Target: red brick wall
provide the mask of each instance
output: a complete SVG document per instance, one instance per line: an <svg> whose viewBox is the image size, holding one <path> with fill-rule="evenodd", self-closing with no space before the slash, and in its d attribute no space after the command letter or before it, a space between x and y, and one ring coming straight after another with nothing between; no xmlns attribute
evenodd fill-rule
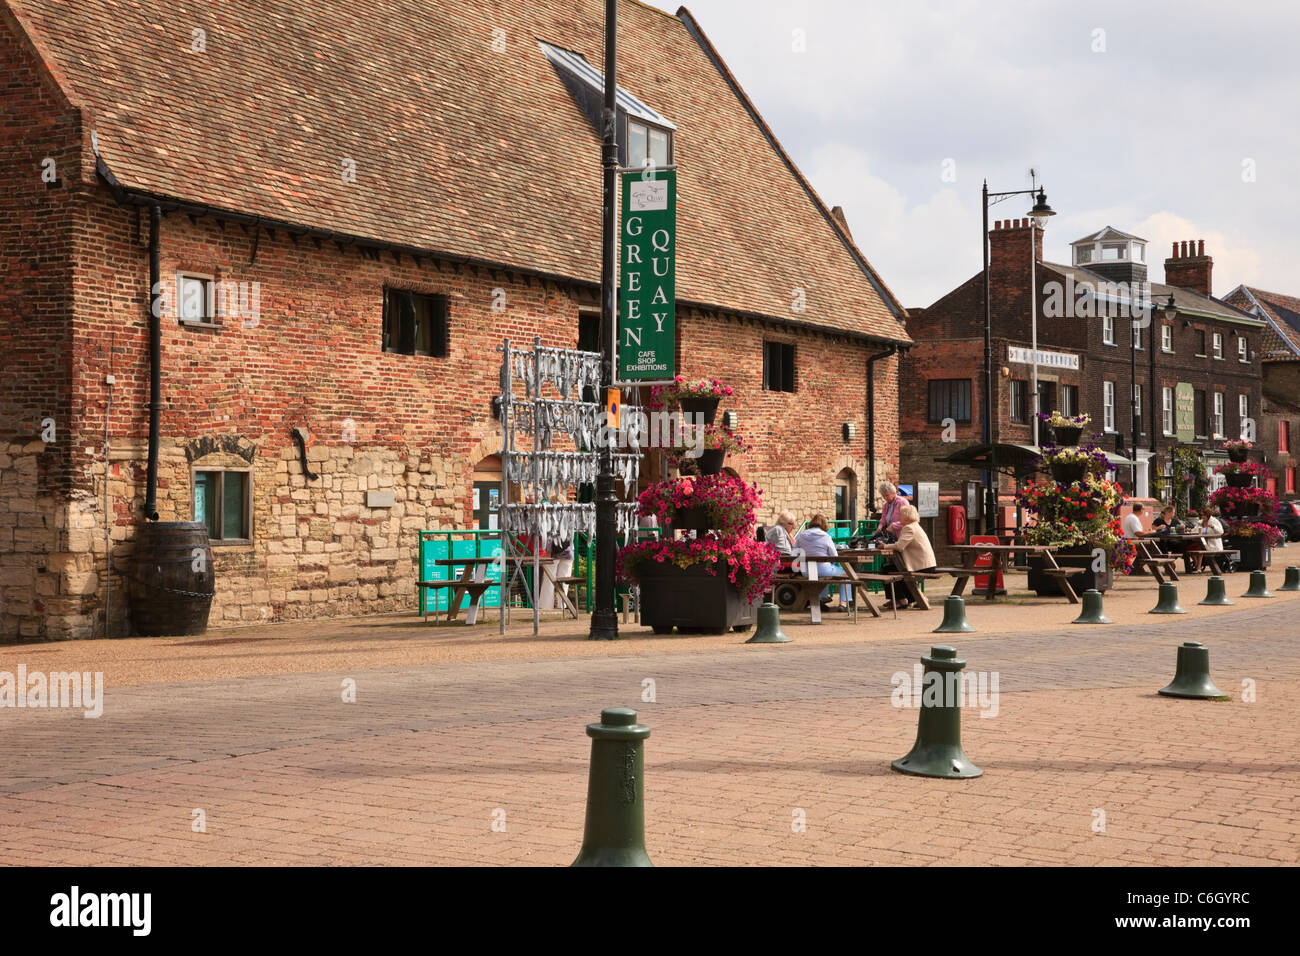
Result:
<svg viewBox="0 0 1300 956"><path fill-rule="evenodd" d="M73 265L69 245L81 187L80 149L83 135L79 116L36 68L37 58L19 37L7 10L0 9L0 200L0 346L5 372L0 378L0 638L39 638L49 616L61 614L58 598L66 567L59 554L66 550L66 516L59 504L74 484L67 465L73 441L70 339ZM54 181L42 181L48 167Z"/></svg>
<svg viewBox="0 0 1300 956"><path fill-rule="evenodd" d="M214 548L217 585L212 623L271 620L414 609L418 531L470 526L473 465L500 448L500 429L490 415L503 336L528 347L536 334L548 345L574 347L578 338L579 290L498 272L370 252L237 227L175 213L164 217L161 232L162 276L169 287L178 269L260 286L259 317L223 316L215 329L179 325L170 312L163 317L163 401L158 506L162 520L189 520L196 441L228 436L253 449L253 543ZM78 547L67 546L65 577L50 583L62 602L63 624L41 636L101 633L106 587L113 594L112 632L127 634L125 579L144 492L148 389L148 218L98 190L85 202L72 242L76 253L73 410L69 433L75 487L66 511ZM683 375L727 379L739 392L731 403L756 450L730 463L766 492L768 506L833 513L833 477L847 467L857 479L858 514L865 517L867 500L866 356L878 348L753 321L684 311L679 320ZM443 359L382 352L382 290L386 284L446 295L450 303L450 355ZM897 359L877 363L877 478L897 478ZM763 339L796 340L798 392L789 394L761 390ZM109 577L103 557L105 466L102 448L106 420L111 441L107 475L114 573ZM293 427L306 426L314 440L308 458L319 480L306 480L290 436ZM366 490L394 490L393 509L369 509ZM202 463L239 465L239 460L220 453ZM504 291L505 313L492 311L496 289ZM344 420L355 422L355 443L344 441ZM855 424L854 441L842 441L843 422ZM108 374L116 377L109 411Z"/></svg>

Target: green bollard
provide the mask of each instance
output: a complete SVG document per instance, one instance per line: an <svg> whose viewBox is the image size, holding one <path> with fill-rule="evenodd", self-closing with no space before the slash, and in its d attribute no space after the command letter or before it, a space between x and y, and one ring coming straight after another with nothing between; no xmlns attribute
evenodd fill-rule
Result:
<svg viewBox="0 0 1300 956"><path fill-rule="evenodd" d="M1105 615L1103 609L1103 595L1099 590L1093 589L1083 591L1082 600L1082 609L1080 615L1070 623L1077 624L1109 624L1114 622Z"/></svg>
<svg viewBox="0 0 1300 956"><path fill-rule="evenodd" d="M1157 606L1147 613L1154 614L1184 614L1188 612L1180 606L1178 594L1177 584L1173 582L1162 582L1159 586L1159 596Z"/></svg>
<svg viewBox="0 0 1300 956"><path fill-rule="evenodd" d="M1294 566L1288 566L1285 571L1285 577L1284 584L1280 586L1279 591L1300 591L1300 567Z"/></svg>
<svg viewBox="0 0 1300 956"><path fill-rule="evenodd" d="M600 723L587 725L586 732L593 740L592 746L583 845L572 867L624 867L653 866L644 847L644 741L650 734L650 727L636 723L637 712L627 708L615 707L602 710Z"/></svg>
<svg viewBox="0 0 1300 956"><path fill-rule="evenodd" d="M1200 605L1217 606L1229 606L1235 604L1226 595L1225 581L1221 576L1213 575L1208 580L1206 598L1199 603Z"/></svg>
<svg viewBox="0 0 1300 956"><path fill-rule="evenodd" d="M907 755L892 762L891 769L905 774L950 779L981 777L984 771L972 764L963 751L960 738L961 710L956 701L955 690L966 662L957 658L957 651L951 646L937 645L932 647L930 656L921 658L924 668L922 702L915 743ZM935 681L941 703L932 703Z"/></svg>
<svg viewBox="0 0 1300 956"><path fill-rule="evenodd" d="M793 640L781 631L779 607L772 603L763 603L758 610L758 621L754 635L744 642L748 644L757 643L779 643L790 642Z"/></svg>
<svg viewBox="0 0 1300 956"><path fill-rule="evenodd" d="M963 633L976 631L966 619L964 598L957 595L949 595L944 601L944 616L941 625L933 630L932 633Z"/></svg>
<svg viewBox="0 0 1300 956"><path fill-rule="evenodd" d="M1265 572L1260 570L1250 572L1250 585L1248 591L1241 596L1247 598L1273 598L1274 596L1267 588L1267 584Z"/></svg>
<svg viewBox="0 0 1300 956"><path fill-rule="evenodd" d="M1157 692L1161 695L1189 699L1230 700L1230 697L1215 686L1209 672L1209 652L1205 645L1198 642L1184 642L1177 650L1176 673L1172 683Z"/></svg>

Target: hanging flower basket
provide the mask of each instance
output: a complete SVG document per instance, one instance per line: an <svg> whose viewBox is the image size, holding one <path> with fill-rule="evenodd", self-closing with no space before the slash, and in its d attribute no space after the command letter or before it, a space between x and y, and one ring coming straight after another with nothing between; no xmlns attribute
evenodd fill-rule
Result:
<svg viewBox="0 0 1300 956"><path fill-rule="evenodd" d="M1224 448L1231 462L1236 463L1242 463L1246 462L1250 450L1254 445L1250 442L1239 440L1231 440L1224 443Z"/></svg>
<svg viewBox="0 0 1300 956"><path fill-rule="evenodd" d="M1055 480L1063 484L1070 484L1082 480L1086 472L1086 466L1083 462L1065 461L1055 461L1050 463L1051 474Z"/></svg>
<svg viewBox="0 0 1300 956"><path fill-rule="evenodd" d="M1234 472L1224 474L1225 482L1228 487L1239 488L1244 488L1251 487L1253 482L1253 475L1248 472Z"/></svg>
<svg viewBox="0 0 1300 956"><path fill-rule="evenodd" d="M1079 425L1053 425L1051 428L1054 438L1057 444L1067 446L1077 445L1082 435L1083 430L1083 426Z"/></svg>
<svg viewBox="0 0 1300 956"><path fill-rule="evenodd" d="M713 424L720 401L720 397L702 396L682 396L679 400L679 404L683 413L691 417L691 420L697 420L697 416L701 416L704 423L709 425Z"/></svg>
<svg viewBox="0 0 1300 956"><path fill-rule="evenodd" d="M721 473L725 462L727 453L725 449L707 449L697 458L700 475L716 475Z"/></svg>

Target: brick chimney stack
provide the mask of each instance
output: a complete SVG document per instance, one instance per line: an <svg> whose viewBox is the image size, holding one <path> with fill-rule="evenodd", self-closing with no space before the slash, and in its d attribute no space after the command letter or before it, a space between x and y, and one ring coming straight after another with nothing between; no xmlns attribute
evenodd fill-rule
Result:
<svg viewBox="0 0 1300 956"><path fill-rule="evenodd" d="M1212 257L1206 255L1204 249L1204 240L1173 242L1171 256L1165 260L1165 284L1191 290L1206 296L1212 295Z"/></svg>
<svg viewBox="0 0 1300 956"><path fill-rule="evenodd" d="M989 233L990 249L990 269L991 273L1004 272L1016 273L1023 271L1027 280L1030 264L1030 243L1031 222L1029 218L996 221ZM1033 230L1034 256L1037 261L1042 261L1043 228Z"/></svg>

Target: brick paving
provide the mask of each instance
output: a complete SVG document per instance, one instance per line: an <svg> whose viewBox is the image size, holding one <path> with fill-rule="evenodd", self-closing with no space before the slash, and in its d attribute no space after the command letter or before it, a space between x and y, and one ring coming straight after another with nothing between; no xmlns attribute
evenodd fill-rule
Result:
<svg viewBox="0 0 1300 956"><path fill-rule="evenodd" d="M964 746L986 776L963 782L903 777L887 766L911 746L918 713L890 705L891 677L945 637L913 634L864 642L714 648L663 654L652 647L594 657L469 661L109 687L103 718L88 721L75 711L0 709L0 862L8 864L564 864L580 845L589 741L581 730L605 705L634 705L653 730L647 749L647 844L658 864L1051 864L1296 864L1300 851L1300 655L1295 602L1282 600L1239 606L1230 615L1147 618L1140 625L955 635L970 670L999 672L999 714L990 720L965 712ZM1187 638L1209 643L1214 678L1235 700L1224 703L1167 700L1153 693L1172 677L1175 646ZM356 680L357 703L341 701L343 678ZM193 809L206 812L207 833L191 831ZM1245 678L1256 681L1256 702L1240 700ZM654 679L655 703L640 701L645 678ZM791 829L796 809L806 816L806 832ZM504 811L505 832L492 830L496 810ZM1105 813L1105 833L1093 832L1098 810Z"/></svg>

